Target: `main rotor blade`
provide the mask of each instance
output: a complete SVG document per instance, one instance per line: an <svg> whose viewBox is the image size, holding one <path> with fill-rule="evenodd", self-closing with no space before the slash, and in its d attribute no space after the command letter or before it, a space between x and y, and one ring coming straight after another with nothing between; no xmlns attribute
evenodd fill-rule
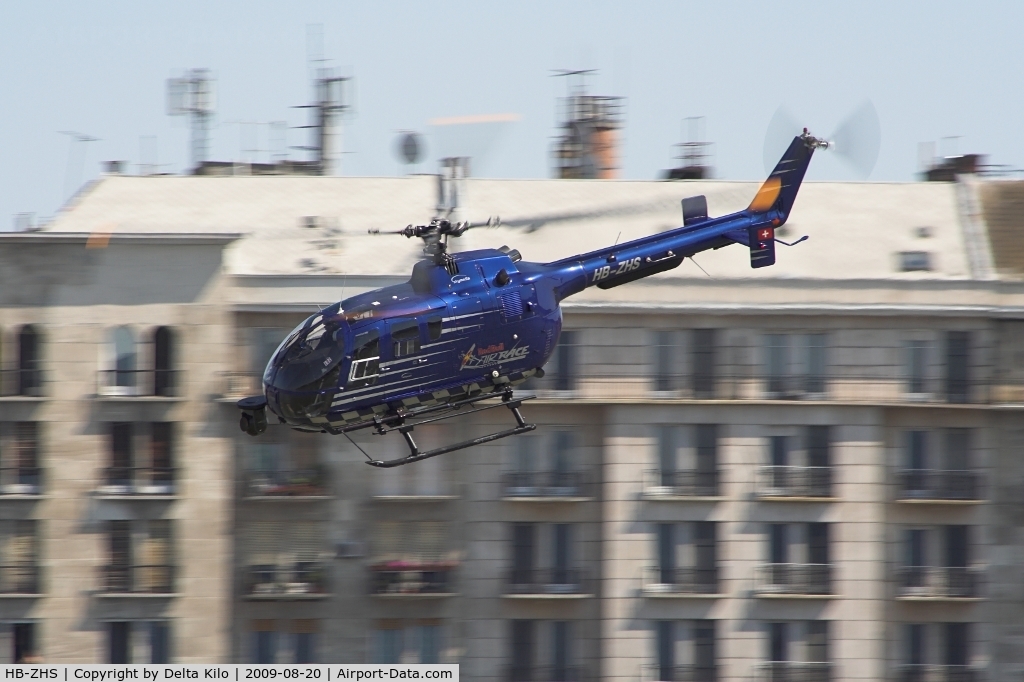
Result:
<svg viewBox="0 0 1024 682"><path fill-rule="evenodd" d="M769 123L765 136L763 150L763 159L765 174L770 174L794 138L801 133L803 128L792 113L783 106L779 106Z"/></svg>
<svg viewBox="0 0 1024 682"><path fill-rule="evenodd" d="M861 179L868 179L877 161L880 152L881 136L880 121L876 110L871 100L866 100L840 124L833 136L836 152L857 172Z"/></svg>

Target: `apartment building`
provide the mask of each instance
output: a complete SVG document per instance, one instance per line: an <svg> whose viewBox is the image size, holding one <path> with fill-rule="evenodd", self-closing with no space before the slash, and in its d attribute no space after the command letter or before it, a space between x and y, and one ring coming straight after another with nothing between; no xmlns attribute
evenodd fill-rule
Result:
<svg viewBox="0 0 1024 682"><path fill-rule="evenodd" d="M41 591L0 602L12 661L31 650L49 660L224 660L254 662L459 662L467 679L554 682L593 680L1002 680L1024 672L1018 641L1024 586L1015 568L1024 540L1017 529L1024 400L1024 266L1002 257L986 184L808 184L786 229L813 237L767 270L750 271L740 246L697 257L710 277L691 265L624 287L567 300L562 342L523 410L538 431L390 471L367 468L364 459L402 452L402 442L360 433L349 440L272 428L258 440L238 432L234 400L258 390L262 368L284 334L321 305L408 277L418 245L364 233L427 218L435 189L430 178L107 178L86 193L47 233L4 237L40 249L65 239L68 259L107 258L95 271L116 279L91 290L42 270L8 275L41 278L36 299L25 300L22 286L5 285L1 316L6 391L0 428L1 489L36 501L0 499L0 586ZM704 193L714 214L742 208L757 189L749 183L582 182L466 180L464 213L502 214L506 227L467 233L462 248L510 244L531 260L550 260L677 224L679 198ZM488 413L416 430L426 446L485 432L494 425ZM224 261L201 278L172 269L187 247ZM148 267L116 249L154 239L165 257ZM88 238L112 224L128 226L103 249L84 249Z"/></svg>

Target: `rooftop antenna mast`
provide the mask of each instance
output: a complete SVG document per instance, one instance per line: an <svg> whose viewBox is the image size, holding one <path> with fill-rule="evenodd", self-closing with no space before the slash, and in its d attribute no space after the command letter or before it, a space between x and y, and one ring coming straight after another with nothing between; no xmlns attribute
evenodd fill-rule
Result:
<svg viewBox="0 0 1024 682"><path fill-rule="evenodd" d="M620 97L598 96L587 94L586 76L597 71L592 69L579 70L556 70L553 75L568 78L568 96L562 99L559 125L562 131L554 150L556 178L595 178L610 179L616 177L618 166L618 146L617 131L623 126L624 98Z"/></svg>
<svg viewBox="0 0 1024 682"><path fill-rule="evenodd" d="M342 137L341 116L351 110L349 93L346 85L352 78L339 76L334 70L324 66L322 25L315 24L307 26L307 50L311 72L314 82L314 104L296 107L314 109L315 120L312 125L297 127L314 130L313 145L295 148L312 152L320 175L338 175L341 169Z"/></svg>
<svg viewBox="0 0 1024 682"><path fill-rule="evenodd" d="M83 173L86 151L86 147L88 143L99 141L97 137L75 131L57 131L61 134L70 137L70 146L65 178L64 191L60 203L66 201L81 181L82 171ZM75 151L81 151L76 156ZM77 163L73 163L77 157Z"/></svg>
<svg viewBox="0 0 1024 682"><path fill-rule="evenodd" d="M208 160L210 143L210 131L215 108L214 83L210 70L203 68L189 70L183 77L167 79L167 101L168 115L175 116L187 115L190 119L191 134L190 159L193 172L200 168L204 162Z"/></svg>

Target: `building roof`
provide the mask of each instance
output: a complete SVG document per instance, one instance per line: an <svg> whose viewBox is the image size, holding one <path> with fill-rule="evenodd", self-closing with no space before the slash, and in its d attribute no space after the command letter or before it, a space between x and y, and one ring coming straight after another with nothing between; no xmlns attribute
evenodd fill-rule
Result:
<svg viewBox="0 0 1024 682"><path fill-rule="evenodd" d="M385 178L265 176L261 177L107 176L90 187L47 228L50 232L149 233L238 233L243 236L227 248L225 259L229 272L240 275L335 274L400 276L408 273L420 254L420 242L397 236L369 236L368 229L393 230L431 219L437 191L434 175ZM779 245L776 266L752 271L745 249L739 245L697 256L696 261L713 278L756 280L768 279L945 280L989 279L994 271L984 229L975 234L963 224L955 183L805 183L781 238L789 240L807 234L811 238L793 249ZM501 215L502 227L470 231L454 244L461 250L506 244L520 250L526 260L549 261L676 227L681 223L680 199L697 194L707 195L710 215L725 214L745 207L757 191L758 183L709 181L505 180L468 179L462 195L461 218L479 221ZM900 272L899 253L908 251L928 251L933 266L931 272ZM655 277L707 279L705 274L692 263ZM972 239L987 242L972 250Z"/></svg>

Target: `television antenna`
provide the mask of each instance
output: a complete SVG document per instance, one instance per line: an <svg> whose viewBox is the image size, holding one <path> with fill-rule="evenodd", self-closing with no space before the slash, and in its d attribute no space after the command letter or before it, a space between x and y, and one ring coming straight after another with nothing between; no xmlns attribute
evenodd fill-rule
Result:
<svg viewBox="0 0 1024 682"><path fill-rule="evenodd" d="M214 82L210 70L203 68L188 70L184 76L167 79L167 114L173 116L186 116L190 117L191 137L191 163L193 169L197 169L208 159L210 142L210 131L215 108Z"/></svg>

